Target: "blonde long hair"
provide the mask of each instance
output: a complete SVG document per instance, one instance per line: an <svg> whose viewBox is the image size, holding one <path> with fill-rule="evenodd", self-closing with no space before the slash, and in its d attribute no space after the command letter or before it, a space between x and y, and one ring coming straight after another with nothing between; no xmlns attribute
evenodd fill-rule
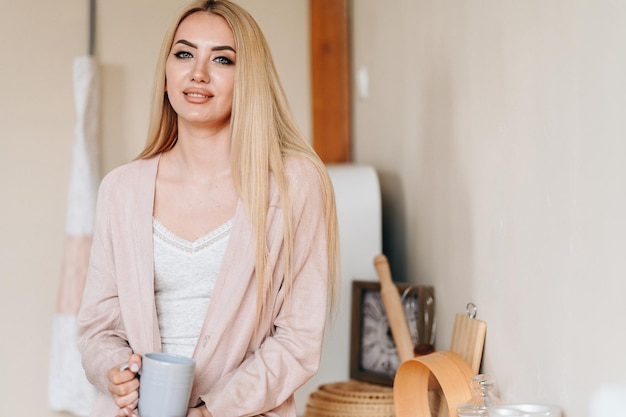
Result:
<svg viewBox="0 0 626 417"><path fill-rule="evenodd" d="M146 147L137 158L148 158L169 150L176 144L178 131L176 115L165 92L165 63L171 49L176 31L183 20L192 14L199 12L213 13L224 18L233 32L237 57L235 69L235 81L231 119L231 168L235 186L245 207L254 231L254 240L256 252L257 302L257 320L261 320L268 312L272 290L272 272L268 266L268 250L266 236L270 173L274 175L277 182L284 222L285 274L285 289L289 292L293 279L293 232L287 180L282 159L288 156L299 156L308 159L316 168L324 190L329 279L329 298L332 313L335 309L337 280L339 275L339 248L336 212L333 188L324 165L297 126L292 116L266 40L259 26L250 14L239 6L227 0L203 0L194 2L181 12L166 34L160 54L154 86L152 111Z"/></svg>

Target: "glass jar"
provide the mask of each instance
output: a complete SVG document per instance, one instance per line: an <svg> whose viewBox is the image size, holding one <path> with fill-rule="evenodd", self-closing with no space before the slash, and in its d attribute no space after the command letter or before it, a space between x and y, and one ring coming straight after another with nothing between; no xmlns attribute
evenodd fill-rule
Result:
<svg viewBox="0 0 626 417"><path fill-rule="evenodd" d="M481 416L488 417L488 408L492 406L499 405L500 401L495 394L495 380L490 375L484 374L478 374L472 378L470 382L473 392L472 398L457 407L457 417L464 417Z"/></svg>

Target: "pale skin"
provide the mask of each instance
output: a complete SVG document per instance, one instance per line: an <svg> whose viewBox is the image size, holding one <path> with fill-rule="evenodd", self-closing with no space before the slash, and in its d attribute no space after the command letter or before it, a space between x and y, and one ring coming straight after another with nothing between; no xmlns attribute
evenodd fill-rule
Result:
<svg viewBox="0 0 626 417"><path fill-rule="evenodd" d="M232 179L229 160L230 154L230 126L236 57L234 37L228 24L223 18L209 13L199 12L189 16L179 25L174 38L174 42L166 63L166 90L171 104L178 116L178 140L173 149L161 155L158 168L153 216L171 231L181 238L192 242L221 226L234 216L238 198ZM136 416L139 382L136 375L141 366L141 355L133 354L126 363L115 366L108 371L109 389L119 410L118 416ZM205 405L189 409L187 417L213 417Z"/></svg>

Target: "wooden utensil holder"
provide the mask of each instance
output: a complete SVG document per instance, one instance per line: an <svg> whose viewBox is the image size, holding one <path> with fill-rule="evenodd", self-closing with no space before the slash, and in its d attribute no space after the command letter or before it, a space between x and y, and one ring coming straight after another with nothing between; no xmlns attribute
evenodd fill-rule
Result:
<svg viewBox="0 0 626 417"><path fill-rule="evenodd" d="M474 305L470 303L467 307L467 314L457 314L454 326L451 346L451 350L435 352L408 360L402 363L395 376L393 389L396 417L457 417L456 407L472 397L470 381L479 371L486 333L486 322L475 319L476 309Z"/></svg>

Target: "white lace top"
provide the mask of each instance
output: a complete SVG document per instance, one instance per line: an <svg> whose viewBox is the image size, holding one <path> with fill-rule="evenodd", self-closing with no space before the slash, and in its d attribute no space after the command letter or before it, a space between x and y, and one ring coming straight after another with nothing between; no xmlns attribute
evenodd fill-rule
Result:
<svg viewBox="0 0 626 417"><path fill-rule="evenodd" d="M163 352L174 353L190 357L193 355L197 339L205 317L232 228L232 220L193 242L188 241L177 236L154 218L153 227L155 281L155 299Z"/></svg>

